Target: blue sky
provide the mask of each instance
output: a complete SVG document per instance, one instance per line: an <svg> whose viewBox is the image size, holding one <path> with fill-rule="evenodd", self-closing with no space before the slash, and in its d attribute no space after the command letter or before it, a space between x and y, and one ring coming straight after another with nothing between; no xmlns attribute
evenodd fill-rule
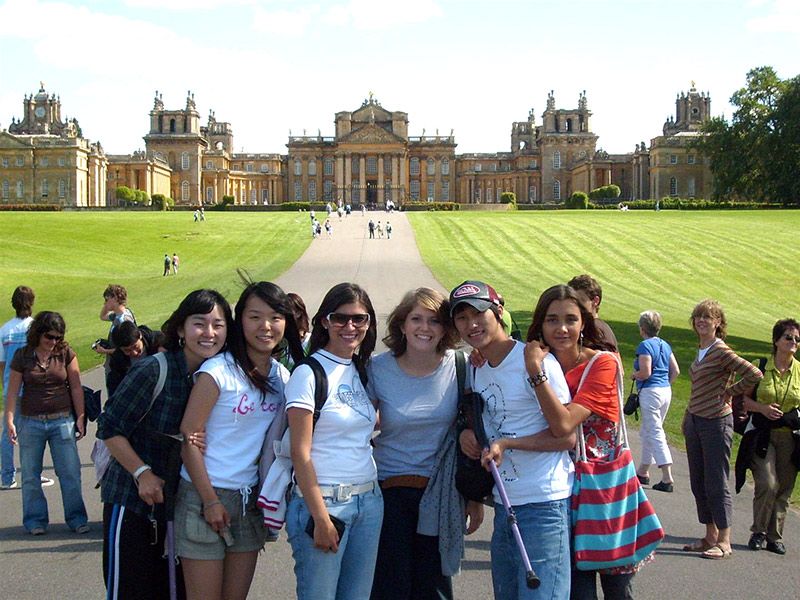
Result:
<svg viewBox="0 0 800 600"><path fill-rule="evenodd" d="M218 120L232 123L237 151L285 153L288 133L334 135L334 113L357 108L371 90L386 109L408 112L410 135L455 132L458 153L508 151L511 122L525 120L532 107L540 124L548 92L554 90L557 108L576 108L580 91L586 90L599 146L611 152L630 152L637 142L659 135L666 116L674 114L676 94L688 90L691 81L712 95L712 114L731 114L728 98L744 83L748 69L771 64L783 79L800 74L800 3L796 0L563 0L559 2L535 0L334 0L329 2L294 0L0 0L0 129L21 116L23 95L37 91L40 80L62 99L62 114L78 118L85 136L101 142L108 153L127 153L143 147L155 90L160 90L167 108L183 108L188 90L192 90L204 124L211 108Z"/></svg>

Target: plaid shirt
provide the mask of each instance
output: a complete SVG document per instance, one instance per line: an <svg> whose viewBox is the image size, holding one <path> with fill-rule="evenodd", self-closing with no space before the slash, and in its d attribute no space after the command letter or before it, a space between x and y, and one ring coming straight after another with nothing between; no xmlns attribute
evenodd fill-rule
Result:
<svg viewBox="0 0 800 600"><path fill-rule="evenodd" d="M156 436L153 432L178 434L180 425L192 386L192 377L188 371L183 351L165 353L168 370L163 390L156 399L151 410L147 412L159 374L159 364L154 356L148 357L133 366L106 404L98 420L97 437L104 440L118 435L125 437L142 460L152 467L153 473L166 480L168 451L176 443L169 438ZM101 498L104 503L120 504L137 514L147 517L152 509L139 497L137 487L132 476L116 460L112 460L102 481ZM172 473L172 478L177 483L177 473ZM145 418L138 423L144 414Z"/></svg>

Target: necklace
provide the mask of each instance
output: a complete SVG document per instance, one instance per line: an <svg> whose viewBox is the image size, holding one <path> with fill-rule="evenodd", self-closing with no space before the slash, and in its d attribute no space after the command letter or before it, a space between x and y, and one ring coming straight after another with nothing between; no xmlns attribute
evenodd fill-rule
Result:
<svg viewBox="0 0 800 600"><path fill-rule="evenodd" d="M51 360L51 355L49 354L45 359L41 359L38 352L34 351L35 358L37 366L44 371L46 371L49 364Z"/></svg>

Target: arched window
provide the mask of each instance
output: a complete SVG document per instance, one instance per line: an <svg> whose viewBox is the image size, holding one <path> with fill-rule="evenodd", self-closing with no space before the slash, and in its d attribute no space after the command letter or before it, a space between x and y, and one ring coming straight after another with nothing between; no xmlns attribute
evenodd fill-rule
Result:
<svg viewBox="0 0 800 600"><path fill-rule="evenodd" d="M561 156L560 151L556 150L553 154L553 168L556 169L560 169L561 167Z"/></svg>
<svg viewBox="0 0 800 600"><path fill-rule="evenodd" d="M24 184L22 180L18 180L16 186L16 197L19 199L23 198L24 194Z"/></svg>
<svg viewBox="0 0 800 600"><path fill-rule="evenodd" d="M214 187L212 186L207 186L206 191L206 202L210 204L215 202L214 201Z"/></svg>
<svg viewBox="0 0 800 600"><path fill-rule="evenodd" d="M444 180L441 185L441 201L446 202L450 202L449 187L449 183L451 182Z"/></svg>
<svg viewBox="0 0 800 600"><path fill-rule="evenodd" d="M566 131L568 132L572 132L572 119L568 119L570 118L566 119Z"/></svg>
<svg viewBox="0 0 800 600"><path fill-rule="evenodd" d="M324 176L332 176L334 173L334 162L332 158L326 157L323 162Z"/></svg>
<svg viewBox="0 0 800 600"><path fill-rule="evenodd" d="M442 159L441 164L441 171L442 175L450 175L449 160L445 158L446 159Z"/></svg>
<svg viewBox="0 0 800 600"><path fill-rule="evenodd" d="M690 176L687 180L687 196L691 198L695 196L696 191L695 190L695 178Z"/></svg>
<svg viewBox="0 0 800 600"><path fill-rule="evenodd" d="M181 196L182 202L189 202L190 198L190 185L188 181L183 181L181 184Z"/></svg>
<svg viewBox="0 0 800 600"><path fill-rule="evenodd" d="M670 195L672 196L676 196L678 195L677 186L677 180L675 177L671 177L670 180Z"/></svg>
<svg viewBox="0 0 800 600"><path fill-rule="evenodd" d="M427 175L431 176L436 174L435 173L435 159L431 158L428 158L426 162L427 162Z"/></svg>
<svg viewBox="0 0 800 600"><path fill-rule="evenodd" d="M184 151L181 155L181 169L184 170L189 170L190 166L190 162L189 153Z"/></svg>
<svg viewBox="0 0 800 600"><path fill-rule="evenodd" d="M412 180L410 183L410 195L413 200L419 200L420 194L420 182L417 180Z"/></svg>
<svg viewBox="0 0 800 600"><path fill-rule="evenodd" d="M302 174L302 164L300 160L295 158L294 163L294 175L297 176L301 176Z"/></svg>
<svg viewBox="0 0 800 600"><path fill-rule="evenodd" d="M333 181L329 180L325 180L323 183L323 192L325 201L333 201Z"/></svg>
<svg viewBox="0 0 800 600"><path fill-rule="evenodd" d="M302 201L302 185L300 181L295 181L294 184L294 200L297 201Z"/></svg>
<svg viewBox="0 0 800 600"><path fill-rule="evenodd" d="M561 198L561 185L559 180L554 180L553 185L553 194L554 200L560 200Z"/></svg>

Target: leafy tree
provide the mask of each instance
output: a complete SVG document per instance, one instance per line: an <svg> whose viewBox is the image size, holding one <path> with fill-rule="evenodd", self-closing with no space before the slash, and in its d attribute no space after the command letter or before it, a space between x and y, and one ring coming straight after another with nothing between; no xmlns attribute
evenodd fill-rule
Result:
<svg viewBox="0 0 800 600"><path fill-rule="evenodd" d="M125 186L118 186L115 192L116 198L123 201L127 203L136 201L134 190Z"/></svg>
<svg viewBox="0 0 800 600"><path fill-rule="evenodd" d="M517 201L515 192L506 191L501 193L500 198L500 203L505 204L516 204Z"/></svg>
<svg viewBox="0 0 800 600"><path fill-rule="evenodd" d="M714 178L714 199L744 199L760 201L777 201L796 203L800 198L796 185L796 174L800 164L800 132L797 125L800 114L800 76L782 82L772 67L763 66L749 71L746 78L746 85L732 95L730 102L736 108L730 122L723 117L715 117L703 124L701 130L705 135L693 145L710 160L710 168Z"/></svg>
<svg viewBox="0 0 800 600"><path fill-rule="evenodd" d="M174 201L172 198L164 196L163 194L154 194L152 197L152 208L155 210L159 210L163 211L172 210L174 206Z"/></svg>
<svg viewBox="0 0 800 600"><path fill-rule="evenodd" d="M589 198L593 200L602 199L611 199L618 198L621 193L621 189L616 184L611 184L609 185L601 186L590 191Z"/></svg>
<svg viewBox="0 0 800 600"><path fill-rule="evenodd" d="M572 209L587 209L589 206L589 196L585 192L581 191L576 191L569 197L565 203L565 208Z"/></svg>

